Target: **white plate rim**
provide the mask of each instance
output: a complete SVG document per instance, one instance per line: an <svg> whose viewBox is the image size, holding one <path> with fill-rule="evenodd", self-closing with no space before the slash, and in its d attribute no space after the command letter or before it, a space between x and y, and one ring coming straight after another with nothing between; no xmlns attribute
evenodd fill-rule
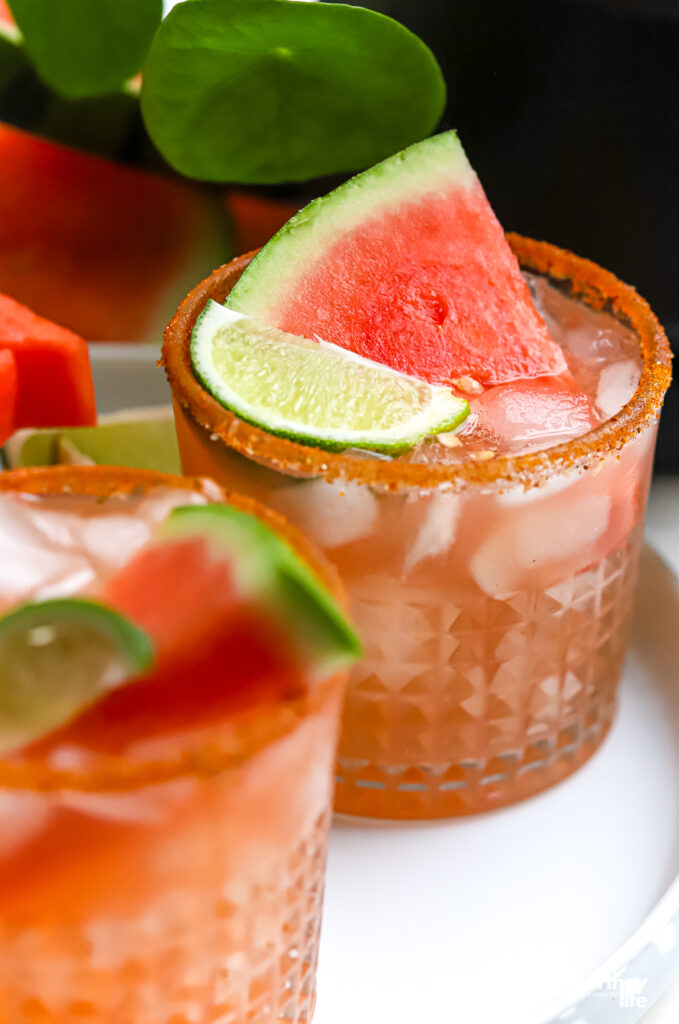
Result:
<svg viewBox="0 0 679 1024"><path fill-rule="evenodd" d="M596 996L610 979L617 978L634 969L635 964L648 948L657 943L662 933L679 915L679 874L677 874L656 904L648 913L632 935L598 967L592 971L569 990L549 1003L541 1024L555 1024L562 1021L571 1021L575 1024L587 1024L585 1004ZM642 562L651 566L654 573L661 573L672 587L679 603L679 576L654 547L647 542L644 546L641 555ZM671 970L664 985L654 998L654 1003L673 980ZM639 1020L651 1008L650 1004L638 1014L628 1016L628 1020ZM674 959L679 968L679 943ZM583 1019L575 1020L578 1015Z"/></svg>

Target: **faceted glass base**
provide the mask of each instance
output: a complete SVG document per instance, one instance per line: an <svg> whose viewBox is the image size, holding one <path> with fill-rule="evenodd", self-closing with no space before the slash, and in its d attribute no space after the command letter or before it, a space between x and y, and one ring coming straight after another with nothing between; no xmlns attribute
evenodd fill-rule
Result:
<svg viewBox="0 0 679 1024"><path fill-rule="evenodd" d="M537 792L567 776L589 757L605 736L615 711L616 691L626 648L641 532L638 526L625 544L604 560L542 591L518 592L500 600L480 596L459 608L451 600L450 590L396 586L393 580L366 577L351 591L355 617L366 646L366 657L354 672L347 695L337 773L336 810L349 814L388 818L433 818L477 812L508 804Z"/></svg>
<svg viewBox="0 0 679 1024"><path fill-rule="evenodd" d="M295 849L281 852L281 859L258 882L245 889L227 880L219 893L202 890L167 893L142 915L101 918L49 928L7 928L0 923L0 1021L4 1024L233 1024L269 1024L274 1021L308 1024L313 1012L328 825L326 814Z"/></svg>

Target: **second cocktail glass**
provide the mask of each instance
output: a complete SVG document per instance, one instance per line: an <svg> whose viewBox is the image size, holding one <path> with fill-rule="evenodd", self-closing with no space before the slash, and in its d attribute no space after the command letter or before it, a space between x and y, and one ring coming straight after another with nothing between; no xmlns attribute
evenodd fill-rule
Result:
<svg viewBox="0 0 679 1024"><path fill-rule="evenodd" d="M307 1024L313 1011L334 756L344 676L340 673L321 682L308 683L298 695L244 708L232 716L183 731L182 723L149 738L143 731L121 749L108 749L106 738L116 722L100 722L104 743L92 742L91 721L74 740L70 731L0 759L0 1021L15 1024L73 1024L86 1020L102 1024L163 1024L209 1020L230 1024L278 1020ZM103 545L130 544L129 516L142 515L140 504L164 509L194 501L228 501L277 530L341 601L343 596L335 573L291 527L249 499L225 494L213 482L140 471L84 467L65 467L1 473L0 500L20 499L2 511L16 531L23 522L27 539L41 515L42 545L63 535L72 545L96 517L109 531L97 531ZM200 679L186 678L186 700L200 690ZM40 555L40 531L31 540Z"/></svg>
<svg viewBox="0 0 679 1024"><path fill-rule="evenodd" d="M323 546L345 579L366 655L350 676L337 769L336 808L346 813L387 818L435 818L475 812L511 803L559 781L583 763L601 743L614 717L617 686L624 656L659 412L670 375L670 354L665 336L647 304L630 288L596 265L551 246L512 236L511 242L524 270L540 276L594 310L605 310L637 334L644 368L636 395L616 416L583 436L543 451L447 464L388 461L356 452L334 453L273 436L242 421L218 404L192 375L189 347L193 324L209 298L222 302L247 264L247 255L216 271L189 295L166 331L163 360L173 390L178 438L185 471L205 473L284 512Z"/></svg>

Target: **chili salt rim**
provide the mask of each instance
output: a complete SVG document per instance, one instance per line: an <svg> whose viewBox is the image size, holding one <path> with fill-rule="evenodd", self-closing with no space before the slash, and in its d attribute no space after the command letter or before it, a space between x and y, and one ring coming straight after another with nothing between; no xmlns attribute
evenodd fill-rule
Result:
<svg viewBox="0 0 679 1024"><path fill-rule="evenodd" d="M281 700L273 706L248 708L234 715L219 729L205 733L199 744L189 744L172 756L135 762L129 756L92 754L92 764L79 769L52 768L46 758L0 758L0 788L53 792L61 790L104 793L124 792L187 777L208 778L237 767L268 745L292 732L301 721L320 710L344 682L346 673L338 673L293 698ZM209 478L168 474L150 470L100 466L52 466L23 468L0 473L0 491L40 495L77 494L106 497L125 495L159 486L187 490L202 494L208 501L228 503L259 518L283 537L321 579L346 613L350 605L338 571L301 533L281 515L249 497L226 490Z"/></svg>
<svg viewBox="0 0 679 1024"><path fill-rule="evenodd" d="M161 358L175 399L200 427L235 451L264 466L294 476L358 482L394 491L413 488L428 490L446 485L455 490L468 485L501 488L511 486L536 487L548 481L556 471L586 470L631 441L658 416L671 377L671 351L664 331L647 303L634 289L591 261L553 245L511 233L506 236L523 269L548 277L593 309L609 312L638 335L644 363L638 387L629 402L613 417L580 437L550 448L517 456L501 456L485 461L470 460L454 464L406 463L328 451L271 434L242 420L216 401L203 387L192 372L190 353L191 334L196 320L210 297L222 303L257 251L239 257L217 269L189 293L165 331Z"/></svg>

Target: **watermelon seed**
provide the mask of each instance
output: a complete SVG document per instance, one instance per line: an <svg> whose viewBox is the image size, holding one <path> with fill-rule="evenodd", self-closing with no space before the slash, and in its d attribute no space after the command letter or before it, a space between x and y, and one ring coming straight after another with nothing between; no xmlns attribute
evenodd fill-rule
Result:
<svg viewBox="0 0 679 1024"><path fill-rule="evenodd" d="M453 448L462 446L462 442L458 437L451 433L437 434L437 440L446 447Z"/></svg>
<svg viewBox="0 0 679 1024"><path fill-rule="evenodd" d="M474 378L470 376L463 376L452 381L452 385L457 389L467 394L482 394L484 389L482 385Z"/></svg>

